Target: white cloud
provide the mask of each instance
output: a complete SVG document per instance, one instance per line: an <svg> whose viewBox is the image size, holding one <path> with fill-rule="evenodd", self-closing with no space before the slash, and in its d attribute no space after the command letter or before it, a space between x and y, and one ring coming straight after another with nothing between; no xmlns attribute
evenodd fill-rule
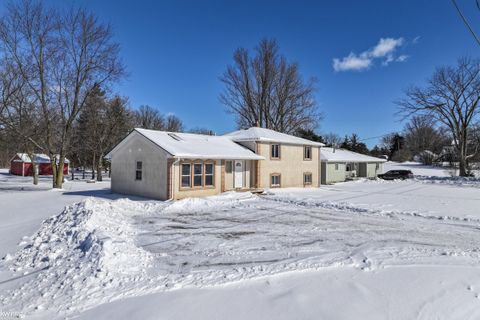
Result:
<svg viewBox="0 0 480 320"><path fill-rule="evenodd" d="M373 64L376 59L381 60L381 64L384 66L388 66L392 62L403 62L410 56L404 55L396 57L395 53L398 48L404 45L404 40L401 36L400 38L381 38L375 46L359 54L358 55L352 52L348 56L341 58L333 58L333 67L336 72L347 71L361 71L369 69Z"/></svg>
<svg viewBox="0 0 480 320"><path fill-rule="evenodd" d="M371 66L372 61L369 57L363 56L358 56L351 52L347 57L342 58L341 60L336 58L333 59L333 67L336 72L343 71L347 71L352 70L359 71L367 69Z"/></svg>
<svg viewBox="0 0 480 320"><path fill-rule="evenodd" d="M396 48L402 45L404 41L403 38L393 39L395 38L381 38L376 46L374 47L370 50L371 54L371 56L376 57L374 58L384 57L392 53L396 50Z"/></svg>
<svg viewBox="0 0 480 320"><path fill-rule="evenodd" d="M414 44L418 43L421 38L421 36L416 36L412 41L413 45Z"/></svg>

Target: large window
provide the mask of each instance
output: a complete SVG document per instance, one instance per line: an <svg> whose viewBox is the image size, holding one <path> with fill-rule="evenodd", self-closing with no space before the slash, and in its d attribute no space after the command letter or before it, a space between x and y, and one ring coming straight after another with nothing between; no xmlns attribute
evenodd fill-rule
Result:
<svg viewBox="0 0 480 320"><path fill-rule="evenodd" d="M194 173L193 171L194 176L193 178L194 183L194 187L200 187L202 186L203 170L203 164L201 163L195 163L194 166Z"/></svg>
<svg viewBox="0 0 480 320"><path fill-rule="evenodd" d="M304 183L304 185L311 185L312 183L312 173L304 173L303 177Z"/></svg>
<svg viewBox="0 0 480 320"><path fill-rule="evenodd" d="M180 174L181 181L181 188L190 188L194 187L197 188L206 187L210 187L214 186L214 171L215 169L214 162L198 162L194 163L181 163L181 176Z"/></svg>
<svg viewBox="0 0 480 320"><path fill-rule="evenodd" d="M304 146L304 160L311 160L312 158L312 147L310 146Z"/></svg>
<svg viewBox="0 0 480 320"><path fill-rule="evenodd" d="M142 161L137 161L136 164L136 171L135 180L141 181L142 179L142 168L143 166Z"/></svg>
<svg viewBox="0 0 480 320"><path fill-rule="evenodd" d="M205 183L204 181L205 186L213 186L214 184L213 180L214 174L214 167L213 163L206 163L205 166Z"/></svg>
<svg viewBox="0 0 480 320"><path fill-rule="evenodd" d="M270 153L271 159L280 159L280 145L278 144L271 144L271 155Z"/></svg>
<svg viewBox="0 0 480 320"><path fill-rule="evenodd" d="M281 175L279 174L271 174L271 181L270 185L272 188L275 187L280 187L281 185Z"/></svg>
<svg viewBox="0 0 480 320"><path fill-rule="evenodd" d="M187 188L191 187L191 164L187 163L181 165L181 187L183 188Z"/></svg>

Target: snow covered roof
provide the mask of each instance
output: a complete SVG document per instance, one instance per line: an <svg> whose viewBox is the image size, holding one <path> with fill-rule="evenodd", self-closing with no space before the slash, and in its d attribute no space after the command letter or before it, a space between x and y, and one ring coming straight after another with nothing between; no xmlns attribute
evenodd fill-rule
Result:
<svg viewBox="0 0 480 320"><path fill-rule="evenodd" d="M248 141L256 141L275 142L298 145L324 146L324 144L305 139L291 135L283 133L268 129L257 127L250 127L252 128L241 130L236 131L223 135L237 142Z"/></svg>
<svg viewBox="0 0 480 320"><path fill-rule="evenodd" d="M49 156L45 154L34 154L34 159L36 163L49 163L51 162ZM27 153L17 153L16 156L21 160L12 160L15 161L21 161L26 163L30 163L32 162L30 158ZM69 163L69 159L65 159L65 163Z"/></svg>
<svg viewBox="0 0 480 320"><path fill-rule="evenodd" d="M221 136L214 136L198 134L169 132L137 128L133 129L169 153L176 158L197 159L227 159L260 160L265 158L258 155L246 148L235 143L227 137Z"/></svg>
<svg viewBox="0 0 480 320"><path fill-rule="evenodd" d="M374 157L358 153L343 149L333 148L328 147L324 147L320 149L321 153L321 161L326 162L386 162L386 160L384 159Z"/></svg>

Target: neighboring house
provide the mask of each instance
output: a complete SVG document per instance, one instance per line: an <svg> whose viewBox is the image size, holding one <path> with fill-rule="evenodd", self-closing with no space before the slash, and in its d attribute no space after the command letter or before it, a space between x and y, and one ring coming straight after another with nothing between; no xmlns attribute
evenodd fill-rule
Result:
<svg viewBox="0 0 480 320"><path fill-rule="evenodd" d="M328 184L337 182L341 182L359 177L371 178L375 178L378 174L383 172L383 164L387 160L353 152L343 149L322 147L321 152L321 158L322 164L321 168L322 184Z"/></svg>
<svg viewBox="0 0 480 320"><path fill-rule="evenodd" d="M265 129L251 128L247 130L237 131L224 136L211 136L198 134L178 133L141 129L135 129L107 155L111 160L111 186L113 192L143 196L164 200L200 196L208 196L231 190L249 190L261 188L319 186L320 180L320 156L319 149L322 144Z"/></svg>
<svg viewBox="0 0 480 320"><path fill-rule="evenodd" d="M10 173L15 175L26 176L33 176L33 165L31 160L27 153L18 153L10 160ZM48 155L44 154L34 154L34 162L38 165L39 175L52 175L53 173L50 159ZM65 159L63 174L67 175L69 171L69 160Z"/></svg>

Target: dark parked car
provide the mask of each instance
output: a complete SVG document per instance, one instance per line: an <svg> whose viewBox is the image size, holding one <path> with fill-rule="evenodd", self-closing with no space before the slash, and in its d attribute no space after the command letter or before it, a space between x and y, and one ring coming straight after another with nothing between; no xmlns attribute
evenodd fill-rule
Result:
<svg viewBox="0 0 480 320"><path fill-rule="evenodd" d="M413 178L413 174L412 171L408 170L390 170L383 174L379 174L378 177L379 178L386 180L390 180L399 179L403 180L411 178Z"/></svg>

